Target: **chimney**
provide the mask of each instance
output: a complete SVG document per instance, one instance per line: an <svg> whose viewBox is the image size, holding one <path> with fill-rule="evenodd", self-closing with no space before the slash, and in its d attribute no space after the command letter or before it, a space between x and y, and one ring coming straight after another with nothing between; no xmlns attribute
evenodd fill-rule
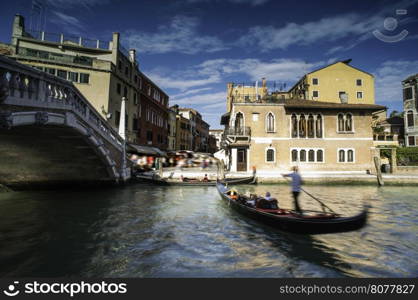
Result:
<svg viewBox="0 0 418 300"><path fill-rule="evenodd" d="M112 61L117 67L117 61L119 45L120 35L118 32L114 32L112 38L112 57Z"/></svg>
<svg viewBox="0 0 418 300"><path fill-rule="evenodd" d="M131 63L135 64L136 62L136 50L134 49L130 49L129 52L129 56Z"/></svg>
<svg viewBox="0 0 418 300"><path fill-rule="evenodd" d="M266 88L266 78L263 77L262 80L262 87L265 88Z"/></svg>
<svg viewBox="0 0 418 300"><path fill-rule="evenodd" d="M11 43L16 46L17 44L17 37L20 37L24 36L25 30L24 17L18 14L16 14L14 18L12 32L12 39Z"/></svg>

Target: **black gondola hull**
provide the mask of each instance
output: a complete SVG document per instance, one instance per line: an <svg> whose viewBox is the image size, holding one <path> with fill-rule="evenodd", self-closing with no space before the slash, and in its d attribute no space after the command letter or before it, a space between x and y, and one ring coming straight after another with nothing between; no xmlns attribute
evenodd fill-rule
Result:
<svg viewBox="0 0 418 300"><path fill-rule="evenodd" d="M284 215L277 215L270 213L263 212L254 208L252 208L232 200L226 195L224 193L227 189L222 183L218 183L217 188L223 200L227 202L229 206L238 212L250 218L260 222L274 227L281 230L301 234L319 234L344 232L357 230L366 225L368 213L366 207L360 214L350 217L344 217L326 218L322 219L318 218L316 219Z"/></svg>

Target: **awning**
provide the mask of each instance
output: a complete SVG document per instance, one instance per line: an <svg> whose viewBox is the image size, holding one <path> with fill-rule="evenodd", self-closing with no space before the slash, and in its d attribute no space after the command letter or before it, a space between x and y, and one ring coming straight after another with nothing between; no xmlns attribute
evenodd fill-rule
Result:
<svg viewBox="0 0 418 300"><path fill-rule="evenodd" d="M221 116L221 120L220 125L228 125L230 117L230 113L226 113Z"/></svg>
<svg viewBox="0 0 418 300"><path fill-rule="evenodd" d="M155 147L143 146L139 145L129 144L127 148L128 153L129 152L147 155L161 156L165 156L166 154L165 152Z"/></svg>

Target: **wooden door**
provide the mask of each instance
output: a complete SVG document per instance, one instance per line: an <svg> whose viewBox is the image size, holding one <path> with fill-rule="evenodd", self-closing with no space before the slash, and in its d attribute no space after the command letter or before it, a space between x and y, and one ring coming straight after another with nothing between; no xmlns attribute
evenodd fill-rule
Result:
<svg viewBox="0 0 418 300"><path fill-rule="evenodd" d="M247 171L247 160L246 149L237 149L237 171Z"/></svg>

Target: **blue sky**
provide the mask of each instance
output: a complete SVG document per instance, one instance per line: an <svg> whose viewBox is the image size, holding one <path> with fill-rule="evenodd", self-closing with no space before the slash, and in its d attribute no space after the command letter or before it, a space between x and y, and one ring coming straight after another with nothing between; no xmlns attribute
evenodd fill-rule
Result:
<svg viewBox="0 0 418 300"><path fill-rule="evenodd" d="M166 91L170 97L170 105L177 104L199 110L212 128L220 128L219 118L226 110L226 82L253 82L262 78L291 86L306 72L336 61L352 58L352 65L375 75L376 103L388 106L390 110L402 110L401 80L412 74L418 73L418 0L398 1L349 1L345 3L332 1L227 0L141 0L137 1L87 0L37 0L45 4L47 20L45 27L46 32L62 32L95 39L110 40L112 32L118 31L126 48L136 48L140 69ZM16 0L2 4L0 12L0 41L9 43L13 17L17 12L26 17L26 25L30 24L31 0ZM373 35L373 30L378 30L387 37L396 36L406 29L408 35L399 41L389 43L380 40ZM396 12L400 9L406 10L403 15ZM395 29L383 24L397 25Z"/></svg>

